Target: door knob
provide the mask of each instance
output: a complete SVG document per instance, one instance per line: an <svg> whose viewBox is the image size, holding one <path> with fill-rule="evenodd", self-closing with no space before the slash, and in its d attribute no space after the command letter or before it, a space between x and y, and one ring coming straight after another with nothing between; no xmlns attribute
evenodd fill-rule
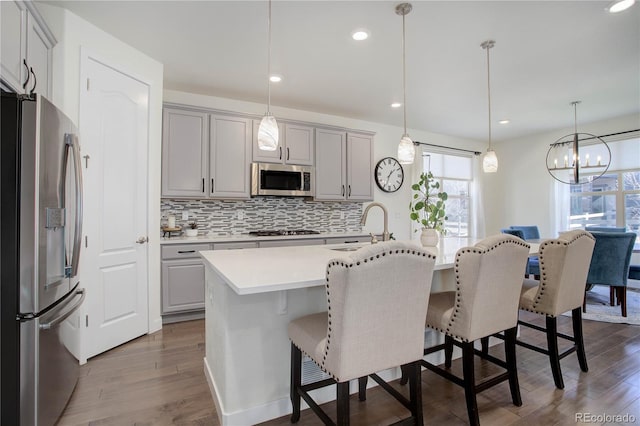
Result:
<svg viewBox="0 0 640 426"><path fill-rule="evenodd" d="M135 242L139 244L144 244L144 243L148 242L148 238L146 237L142 236L140 237L139 237L137 241Z"/></svg>

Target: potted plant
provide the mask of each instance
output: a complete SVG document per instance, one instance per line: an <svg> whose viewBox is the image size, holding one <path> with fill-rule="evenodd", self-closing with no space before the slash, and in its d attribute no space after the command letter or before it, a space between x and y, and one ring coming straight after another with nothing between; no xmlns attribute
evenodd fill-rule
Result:
<svg viewBox="0 0 640 426"><path fill-rule="evenodd" d="M444 191L440 191L440 183L435 180L431 172L426 173L422 172L418 182L412 185L412 188L415 192L410 203L410 216L411 220L415 221L422 227L421 242L423 246L437 246L439 239L439 233L446 235L445 222L448 218L445 212L445 202L448 198L448 194Z"/></svg>
<svg viewBox="0 0 640 426"><path fill-rule="evenodd" d="M194 222L189 222L185 231L187 236L190 237L194 237L198 235L198 226L195 220Z"/></svg>

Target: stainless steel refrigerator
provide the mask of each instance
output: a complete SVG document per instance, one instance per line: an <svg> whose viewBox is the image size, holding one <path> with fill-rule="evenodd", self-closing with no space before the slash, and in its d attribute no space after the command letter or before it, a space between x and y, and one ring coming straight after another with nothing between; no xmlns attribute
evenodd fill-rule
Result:
<svg viewBox="0 0 640 426"><path fill-rule="evenodd" d="M0 162L0 277L0 338L0 425L46 426L55 424L67 403L77 383L79 364L62 342L60 332L62 323L82 305L85 295L77 276L82 234L82 181L77 130L73 123L47 99L38 95L21 95L2 91L0 127L1 137Z"/></svg>

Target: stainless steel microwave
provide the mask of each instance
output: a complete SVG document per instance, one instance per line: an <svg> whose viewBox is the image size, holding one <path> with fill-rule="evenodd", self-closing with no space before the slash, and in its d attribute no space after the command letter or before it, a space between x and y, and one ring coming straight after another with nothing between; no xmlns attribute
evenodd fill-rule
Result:
<svg viewBox="0 0 640 426"><path fill-rule="evenodd" d="M314 172L313 167L308 166L275 164L263 163L252 163L251 192L252 196L264 195L273 196L305 196L309 197L313 196L314 188L313 178Z"/></svg>

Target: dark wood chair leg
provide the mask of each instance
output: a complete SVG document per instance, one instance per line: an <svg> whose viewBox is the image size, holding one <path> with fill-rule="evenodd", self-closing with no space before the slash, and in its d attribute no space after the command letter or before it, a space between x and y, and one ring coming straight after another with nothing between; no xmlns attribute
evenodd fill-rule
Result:
<svg viewBox="0 0 640 426"><path fill-rule="evenodd" d="M474 351L473 342L466 342L462 344L463 360L463 372L464 380L465 396L470 426L479 426L479 415L477 406L474 371Z"/></svg>
<svg viewBox="0 0 640 426"><path fill-rule="evenodd" d="M583 297L582 312L585 313L586 313L586 299L587 293L585 290L584 299Z"/></svg>
<svg viewBox="0 0 640 426"><path fill-rule="evenodd" d="M409 379L409 377L406 365L402 365L401 368L401 377L399 383L401 385L406 385Z"/></svg>
<svg viewBox="0 0 640 426"><path fill-rule="evenodd" d="M564 385L561 371L557 335L557 318L548 316L546 316L546 334L551 368L555 384L558 389L563 389Z"/></svg>
<svg viewBox="0 0 640 426"><path fill-rule="evenodd" d="M337 426L349 426L349 419L350 415L349 410L349 381L344 382L336 384L337 392Z"/></svg>
<svg viewBox="0 0 640 426"><path fill-rule="evenodd" d="M586 356L583 339L582 321L582 317L580 308L575 308L577 309L572 310L572 317L574 338L576 347L576 351L580 367L583 372L588 372L588 368Z"/></svg>
<svg viewBox="0 0 640 426"><path fill-rule="evenodd" d="M422 426L424 422L423 418L422 395L421 372L421 361L417 361L407 365L407 369L410 377L409 381L410 395L410 409L415 421L414 425Z"/></svg>
<svg viewBox="0 0 640 426"><path fill-rule="evenodd" d="M614 306L616 305L615 288L612 286L610 286L610 306ZM619 301L619 298L618 299Z"/></svg>
<svg viewBox="0 0 640 426"><path fill-rule="evenodd" d="M450 368L452 363L453 343L453 337L449 336L450 335L445 335L445 368L449 369Z"/></svg>
<svg viewBox="0 0 640 426"><path fill-rule="evenodd" d="M618 287L619 294L618 299L620 303L621 307L621 312L623 317L627 317L627 300L626 293L627 287L625 286L621 286L623 287Z"/></svg>
<svg viewBox="0 0 640 426"><path fill-rule="evenodd" d="M291 418L291 423L297 423L300 418L300 395L298 391L302 384L301 372L302 368L302 353L295 345L291 344L291 370L290 397L293 408Z"/></svg>
<svg viewBox="0 0 640 426"><path fill-rule="evenodd" d="M517 372L516 353L517 326L513 328L505 331L505 357L507 365L507 369L509 374L509 383L513 404L516 406L521 406L522 402Z"/></svg>
<svg viewBox="0 0 640 426"><path fill-rule="evenodd" d="M359 389L359 400L361 401L365 401L366 399L366 393L368 378L368 376L363 376L365 377L361 377L358 379ZM403 374L404 376L404 372L403 370Z"/></svg>
<svg viewBox="0 0 640 426"><path fill-rule="evenodd" d="M481 338L481 352L485 355L489 354L488 353L489 347L489 337L485 337Z"/></svg>

